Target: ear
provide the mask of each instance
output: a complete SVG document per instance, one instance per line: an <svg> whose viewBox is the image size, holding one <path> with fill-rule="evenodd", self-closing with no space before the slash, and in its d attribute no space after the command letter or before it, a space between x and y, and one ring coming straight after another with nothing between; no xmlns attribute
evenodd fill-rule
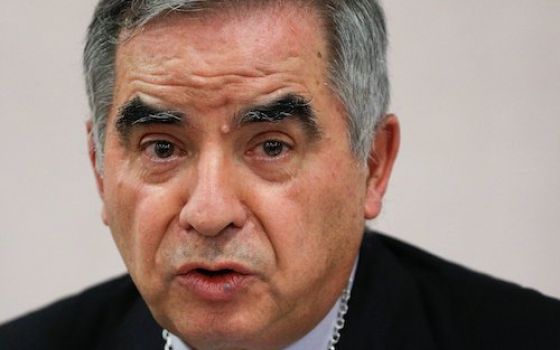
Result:
<svg viewBox="0 0 560 350"><path fill-rule="evenodd" d="M368 161L368 170L367 189L364 207L364 217L369 220L378 216L381 210L383 197L386 191L393 166L397 156L400 142L400 128L398 120L395 115L387 115L381 124L377 127L375 138L372 144Z"/></svg>
<svg viewBox="0 0 560 350"><path fill-rule="evenodd" d="M103 175L99 172L97 163L98 161L96 145L94 141L93 130L93 123L91 119L86 122L88 153L90 161L94 174L96 182L98 192L103 202L102 207L102 220L106 226L108 223L106 210L104 202L104 188Z"/></svg>

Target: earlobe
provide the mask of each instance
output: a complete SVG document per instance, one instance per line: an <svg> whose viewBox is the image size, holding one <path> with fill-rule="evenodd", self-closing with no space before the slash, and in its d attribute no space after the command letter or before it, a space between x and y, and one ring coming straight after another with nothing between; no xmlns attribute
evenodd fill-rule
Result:
<svg viewBox="0 0 560 350"><path fill-rule="evenodd" d="M108 217L106 209L104 202L102 206L102 211L101 215L102 221L104 224L104 225L109 226Z"/></svg>
<svg viewBox="0 0 560 350"><path fill-rule="evenodd" d="M375 138L372 144L368 161L368 168L369 172L366 187L366 196L364 206L364 217L369 220L378 216L381 210L383 197L386 191L393 166L397 156L400 143L400 128L398 120L395 115L387 115L383 121L376 130Z"/></svg>

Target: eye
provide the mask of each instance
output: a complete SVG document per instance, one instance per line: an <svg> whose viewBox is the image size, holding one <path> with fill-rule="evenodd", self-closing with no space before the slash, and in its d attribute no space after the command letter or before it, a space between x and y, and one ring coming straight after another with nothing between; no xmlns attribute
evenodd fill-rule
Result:
<svg viewBox="0 0 560 350"><path fill-rule="evenodd" d="M301 159L300 148L298 148L297 140L293 138L285 133L275 132L268 132L265 134L258 135L251 140L245 155L245 161L253 173L268 181L277 182L286 181L292 177Z"/></svg>
<svg viewBox="0 0 560 350"><path fill-rule="evenodd" d="M295 148L295 141L290 135L280 132L272 132L268 131L257 135L250 139L247 146L246 156L253 161L262 162L276 162L281 160L284 161L291 157Z"/></svg>
<svg viewBox="0 0 560 350"><path fill-rule="evenodd" d="M158 157L164 159L168 158L172 156L175 150L175 146L172 143L164 141L158 141L153 144L154 150L154 154Z"/></svg>
<svg viewBox="0 0 560 350"><path fill-rule="evenodd" d="M178 151L177 146L172 142L164 140L155 140L146 143L143 147L144 151L146 152L148 157L155 160L168 160L173 157L177 155Z"/></svg>
<svg viewBox="0 0 560 350"><path fill-rule="evenodd" d="M267 140L261 146L263 151L265 155L272 158L277 157L282 154L284 150L287 146L286 144L280 141L276 140Z"/></svg>

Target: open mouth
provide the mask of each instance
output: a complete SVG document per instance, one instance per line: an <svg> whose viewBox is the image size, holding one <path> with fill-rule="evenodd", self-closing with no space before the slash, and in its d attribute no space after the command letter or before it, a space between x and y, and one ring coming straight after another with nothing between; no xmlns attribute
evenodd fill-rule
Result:
<svg viewBox="0 0 560 350"><path fill-rule="evenodd" d="M255 277L250 274L247 274L234 268L210 269L198 267L190 269L179 275L178 279L181 285L202 299L210 301L227 301L232 299Z"/></svg>
<svg viewBox="0 0 560 350"><path fill-rule="evenodd" d="M223 277L232 274L237 274L237 272L231 269L211 270L200 268L196 268L198 269L192 270L196 273L210 278L215 277Z"/></svg>

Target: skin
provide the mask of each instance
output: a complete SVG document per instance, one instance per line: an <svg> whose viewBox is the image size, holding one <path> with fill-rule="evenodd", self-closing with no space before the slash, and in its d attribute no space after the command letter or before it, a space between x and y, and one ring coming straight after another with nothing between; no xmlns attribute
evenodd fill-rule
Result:
<svg viewBox="0 0 560 350"><path fill-rule="evenodd" d="M378 216L399 141L398 121L390 115L379 128L368 164L358 161L351 152L347 136L344 107L329 87L327 77L327 46L322 34L322 22L312 13L285 5L235 13L215 14L193 18L183 14L165 17L152 22L142 32L124 40L118 47L113 107L108 118L103 173L95 173L103 205L103 220L110 228L117 246L134 281L158 323L197 349L280 349L304 336L327 314L346 285L362 239L364 220ZM217 264L226 261L238 264L251 272L251 280L230 299L223 301L205 301L177 282L177 269L185 263ZM287 118L277 123L250 123L238 127L232 120L247 107L269 102L287 94L296 94L310 101L320 133L312 136L296 118ZM177 125L152 124L133 128L127 137L118 132L116 125L120 109L136 97L160 109L180 111L188 121ZM173 155L164 159L159 158L153 143L158 139L174 145ZM284 143L280 155L271 157L263 146L267 139ZM90 157L95 169L95 150L90 137Z"/></svg>

